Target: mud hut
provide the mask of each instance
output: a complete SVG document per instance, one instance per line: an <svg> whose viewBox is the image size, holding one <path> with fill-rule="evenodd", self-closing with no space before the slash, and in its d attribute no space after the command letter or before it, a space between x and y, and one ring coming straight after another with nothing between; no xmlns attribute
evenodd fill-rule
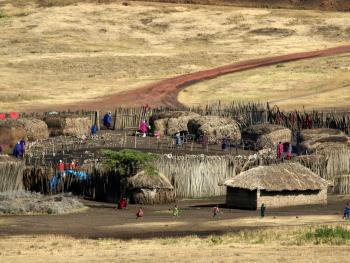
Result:
<svg viewBox="0 0 350 263"><path fill-rule="evenodd" d="M0 155L0 192L4 192L22 190L23 188L23 171L25 167L24 163L21 161L6 155Z"/></svg>
<svg viewBox="0 0 350 263"><path fill-rule="evenodd" d="M155 114L151 116L150 121L150 126L154 125L155 130L159 131L161 135L167 135L171 136L178 132L179 131L185 132L189 131L187 126L189 121L190 120L201 115L198 114L193 112L185 111L174 111L176 112L171 112L159 114Z"/></svg>
<svg viewBox="0 0 350 263"><path fill-rule="evenodd" d="M291 130L285 127L277 125L265 123L263 124L259 124L250 126L242 131L242 139L249 145L250 145L257 150L265 149L269 148L273 149L277 146L279 142L286 143L291 142L292 136Z"/></svg>
<svg viewBox="0 0 350 263"><path fill-rule="evenodd" d="M163 204L170 203L175 201L175 193L174 188L169 181L166 176L158 172L153 175L146 174L148 173L144 170L131 177L127 178L128 191L129 191L131 203L147 205L145 204Z"/></svg>
<svg viewBox="0 0 350 263"><path fill-rule="evenodd" d="M198 138L207 133L209 143L221 143L223 138L227 135L232 141L241 140L241 133L240 128L237 122L233 119L224 117L214 116L200 116L190 120L188 123L188 130L191 134L195 134Z"/></svg>
<svg viewBox="0 0 350 263"><path fill-rule="evenodd" d="M258 209L263 202L267 207L279 207L314 204L326 204L327 200L327 182L307 168L297 163L282 163L268 166L259 166L243 172L224 183L227 187L227 192L226 201L228 206L246 209Z"/></svg>
<svg viewBox="0 0 350 263"><path fill-rule="evenodd" d="M44 120L48 126L49 130L50 136L58 136L62 135L67 136L75 136L80 137L84 135L89 135L91 126L91 122L90 118L86 117L77 117L55 116L49 116L44 119Z"/></svg>

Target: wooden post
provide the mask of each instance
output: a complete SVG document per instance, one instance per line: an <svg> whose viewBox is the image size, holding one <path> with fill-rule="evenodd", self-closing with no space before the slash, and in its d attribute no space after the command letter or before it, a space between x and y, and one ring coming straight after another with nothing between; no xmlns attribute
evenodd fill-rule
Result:
<svg viewBox="0 0 350 263"><path fill-rule="evenodd" d="M97 128L97 130L100 130L100 116L99 111L96 111L95 114L95 124Z"/></svg>
<svg viewBox="0 0 350 263"><path fill-rule="evenodd" d="M134 147L136 150L137 146L137 136L135 133L134 143Z"/></svg>
<svg viewBox="0 0 350 263"><path fill-rule="evenodd" d="M114 118L113 130L116 130L117 114L117 109L115 109Z"/></svg>

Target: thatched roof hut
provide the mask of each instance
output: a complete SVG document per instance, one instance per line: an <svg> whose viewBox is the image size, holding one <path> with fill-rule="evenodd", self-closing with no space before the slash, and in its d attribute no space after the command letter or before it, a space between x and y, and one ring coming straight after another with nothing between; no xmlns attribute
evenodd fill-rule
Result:
<svg viewBox="0 0 350 263"><path fill-rule="evenodd" d="M79 137L83 135L89 135L91 126L91 122L90 118L86 117L73 117L57 116L53 115L55 116L50 116L45 118L44 120L48 126L50 134L50 136L58 136L62 135L69 136L77 136Z"/></svg>
<svg viewBox="0 0 350 263"><path fill-rule="evenodd" d="M269 207L277 207L310 204L322 204L326 203L327 193L327 182L307 168L297 163L282 163L269 166L259 166L243 172L224 183L227 187L227 204L234 207L256 209L263 203Z"/></svg>
<svg viewBox="0 0 350 263"><path fill-rule="evenodd" d="M130 194L130 200L132 203L143 204L159 204L170 203L175 201L175 193L174 188L169 181L166 176L158 172L156 174L148 175L146 171L141 171L134 176L127 178L127 183Z"/></svg>
<svg viewBox="0 0 350 263"><path fill-rule="evenodd" d="M255 149L260 150L265 148L269 148L273 149L277 146L279 142L286 143L291 141L292 134L290 129L282 126L271 124L266 123L262 124L252 125L243 130L242 134L242 138L247 144L252 144Z"/></svg>
<svg viewBox="0 0 350 263"><path fill-rule="evenodd" d="M338 130L334 129L322 128L317 129L302 130L300 135L302 142L302 148L309 153L314 153L312 152L318 151L329 148L337 149L344 147L350 147L350 138L342 132Z"/></svg>
<svg viewBox="0 0 350 263"><path fill-rule="evenodd" d="M13 130L24 130L26 134L25 133L25 138L26 138L30 141L34 141L43 139L47 139L49 137L49 133L47 124L43 121L38 119L32 118L22 118L18 119L8 119L4 121L0 121L0 128L2 127L6 128L10 128Z"/></svg>
<svg viewBox="0 0 350 263"><path fill-rule="evenodd" d="M161 135L169 135L171 136L175 134L179 131L188 131L188 129L187 125L190 119L194 118L199 116L199 114L193 112L185 111L176 111L172 112L157 114L152 115L150 119L150 124L155 126L155 130L159 131Z"/></svg>
<svg viewBox="0 0 350 263"><path fill-rule="evenodd" d="M191 134L195 134L198 138L199 137L205 134L208 136L209 143L221 143L223 138L227 135L231 141L241 140L241 133L240 128L238 124L234 119L230 118L215 116L200 116L190 120L188 123L188 130Z"/></svg>

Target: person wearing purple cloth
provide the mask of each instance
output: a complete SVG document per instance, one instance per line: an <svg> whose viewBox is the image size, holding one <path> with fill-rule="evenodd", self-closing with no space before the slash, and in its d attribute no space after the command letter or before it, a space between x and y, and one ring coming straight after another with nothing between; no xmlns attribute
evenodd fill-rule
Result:
<svg viewBox="0 0 350 263"><path fill-rule="evenodd" d="M20 143L21 151L21 155L24 156L25 152L25 148L26 142L24 138L22 138L19 143Z"/></svg>

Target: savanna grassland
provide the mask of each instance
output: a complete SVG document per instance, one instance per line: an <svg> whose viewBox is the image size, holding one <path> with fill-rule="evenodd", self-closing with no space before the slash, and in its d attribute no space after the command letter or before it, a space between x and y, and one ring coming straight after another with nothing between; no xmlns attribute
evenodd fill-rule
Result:
<svg viewBox="0 0 350 263"><path fill-rule="evenodd" d="M291 228L283 228L248 231L242 231L221 236L213 235L205 237L192 236L175 238L137 239L132 240L102 239L93 240L89 239L76 239L65 236L20 236L8 237L0 239L0 259L7 263L18 262L28 262L29 257L32 262L57 262L57 260L68 262L116 262L128 262L133 261L152 262L156 260L160 262L281 262L347 262L349 257L348 253L350 232L347 228L334 226Z"/></svg>
<svg viewBox="0 0 350 263"><path fill-rule="evenodd" d="M182 5L155 3L131 2L125 6L121 2L103 3L108 1L92 1L81 3L79 1L19 0L12 1L0 0L0 111L32 109L39 105L45 107L91 101L104 95L132 89L169 77L211 68L251 58L258 58L288 53L321 49L349 43L350 37L350 14L346 13L294 10L253 9L221 6ZM188 88L188 93L180 94L180 101L187 105L207 102L209 96L211 100L225 99L234 100L271 99L286 107L299 107L305 102L312 106L347 106L349 100L333 98L325 102L329 89L344 95L349 90L348 81L350 59L347 55L338 57L292 63L279 68L273 67L230 75ZM298 86L298 96L294 98L294 88Z"/></svg>

